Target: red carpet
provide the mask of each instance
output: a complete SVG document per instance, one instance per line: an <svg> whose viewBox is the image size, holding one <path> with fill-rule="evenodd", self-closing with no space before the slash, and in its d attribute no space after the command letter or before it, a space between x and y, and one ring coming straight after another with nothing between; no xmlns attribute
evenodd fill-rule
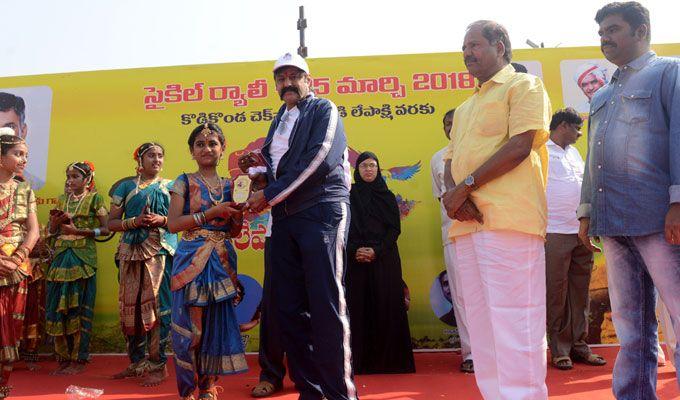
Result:
<svg viewBox="0 0 680 400"><path fill-rule="evenodd" d="M392 400L481 399L473 376L457 372L457 367L460 363L460 356L452 353L416 353L417 374L408 375L357 376L356 380L361 400ZM65 398L64 391L69 384L105 389L105 394L99 399L177 399L173 370L170 378L161 386L148 389L137 386L135 379L115 381L107 377L121 370L128 364L124 356L95 356L84 374L73 377L52 377L47 373L57 365L53 362L43 362L41 371L29 372L20 365L12 376L12 383L15 389L9 399L61 400ZM550 399L571 400L590 400L613 399L611 392L611 374L614 360L618 347L596 348L597 353L603 355L608 361L608 365L601 367L593 367L577 364L573 370L566 372L548 368L548 384ZM222 378L219 382L225 390L221 398L230 400L251 399L249 395L252 386L256 384L259 371L256 356L248 356L251 373ZM680 399L680 392L675 380L675 371L669 362L668 366L659 369L658 395L661 400ZM288 380L285 391L270 398L281 400L294 400L298 398Z"/></svg>

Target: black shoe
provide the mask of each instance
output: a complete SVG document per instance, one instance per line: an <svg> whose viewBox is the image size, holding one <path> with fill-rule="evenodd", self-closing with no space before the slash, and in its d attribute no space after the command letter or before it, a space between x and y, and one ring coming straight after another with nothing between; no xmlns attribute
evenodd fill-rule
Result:
<svg viewBox="0 0 680 400"><path fill-rule="evenodd" d="M463 361L460 366L460 371L466 373L474 373L474 366L472 358L467 360Z"/></svg>

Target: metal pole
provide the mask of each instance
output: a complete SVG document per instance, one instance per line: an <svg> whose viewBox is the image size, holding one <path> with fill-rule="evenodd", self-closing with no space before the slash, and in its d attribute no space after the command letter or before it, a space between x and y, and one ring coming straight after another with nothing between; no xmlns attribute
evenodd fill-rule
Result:
<svg viewBox="0 0 680 400"><path fill-rule="evenodd" d="M297 52L301 57L306 58L308 54L307 49L305 45L305 29L307 26L307 21L304 17L304 6L299 6L299 18L297 22L297 28L300 32L300 45Z"/></svg>

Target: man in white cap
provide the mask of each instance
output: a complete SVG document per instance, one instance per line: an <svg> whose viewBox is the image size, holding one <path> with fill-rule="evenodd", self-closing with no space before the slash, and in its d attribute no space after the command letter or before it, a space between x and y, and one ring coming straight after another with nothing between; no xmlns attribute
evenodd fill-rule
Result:
<svg viewBox="0 0 680 400"><path fill-rule="evenodd" d="M357 400L351 364L350 331L344 288L346 257L346 242L349 225L349 192L351 180L345 131L335 104L328 100L315 97L311 90L311 80L306 60L295 54L287 53L276 61L273 69L276 89L284 103L270 127L262 152L267 168L266 175L255 180L267 180L264 189L253 192L247 205L255 213L272 206L271 262L273 299L277 307L284 348L288 357L290 373L302 400ZM242 157L239 162L248 163L249 157Z"/></svg>

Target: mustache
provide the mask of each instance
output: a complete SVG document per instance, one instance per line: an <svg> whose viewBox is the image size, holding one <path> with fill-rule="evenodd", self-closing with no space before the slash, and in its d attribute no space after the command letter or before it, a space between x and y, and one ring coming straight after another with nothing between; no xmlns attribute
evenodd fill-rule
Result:
<svg viewBox="0 0 680 400"><path fill-rule="evenodd" d="M601 48L605 46L617 47L616 43L612 42L604 42L602 43L601 44Z"/></svg>
<svg viewBox="0 0 680 400"><path fill-rule="evenodd" d="M469 56L464 58L464 63L466 64L470 62L477 62L478 60L473 56Z"/></svg>
<svg viewBox="0 0 680 400"><path fill-rule="evenodd" d="M280 92L280 96L281 100L282 100L285 93L290 92L296 93L299 97L300 95L299 89L295 86L291 85L291 86L284 87Z"/></svg>

